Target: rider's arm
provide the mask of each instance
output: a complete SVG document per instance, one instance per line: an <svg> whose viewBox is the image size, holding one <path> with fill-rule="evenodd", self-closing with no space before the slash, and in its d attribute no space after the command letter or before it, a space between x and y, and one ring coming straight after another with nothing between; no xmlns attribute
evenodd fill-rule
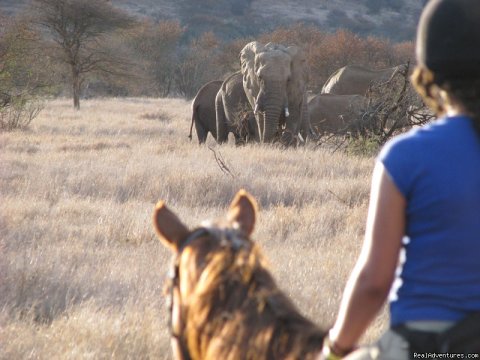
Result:
<svg viewBox="0 0 480 360"><path fill-rule="evenodd" d="M350 349L354 347L365 330L381 308L388 294L393 281L402 241L405 231L405 214L406 202L404 197L395 185L381 162L377 162L373 175L365 238L360 256L348 281L343 295L337 320L330 332L330 341L339 349Z"/></svg>

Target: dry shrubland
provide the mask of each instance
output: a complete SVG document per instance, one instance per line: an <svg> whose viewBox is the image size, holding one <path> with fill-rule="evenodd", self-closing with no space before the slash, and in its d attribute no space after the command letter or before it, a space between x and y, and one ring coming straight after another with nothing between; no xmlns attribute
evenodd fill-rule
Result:
<svg viewBox="0 0 480 360"><path fill-rule="evenodd" d="M282 149L272 146L251 145L236 147L231 143L219 147L210 137L207 143L224 161L233 176L221 172L211 149L187 140L190 117L190 103L179 99L126 99L84 100L82 111L73 111L70 100L61 99L48 102L45 109L27 131L0 132L0 189L2 202L0 221L0 359L124 359L171 358L166 311L162 290L171 254L156 240L151 223L151 213L156 202L162 198L191 227L205 219L222 216L236 191L244 187L259 200L260 212L253 238L260 244L271 264L271 269L279 284L306 315L325 327L332 324L346 279L358 254L363 237L369 190L369 181L374 159L349 156L326 149L309 147ZM374 338L387 323L384 313L369 330L366 340Z"/></svg>
<svg viewBox="0 0 480 360"><path fill-rule="evenodd" d="M26 10L7 20L0 11L0 130L10 130L27 126L37 114L37 99L48 95L61 96L72 96L74 107L79 108L81 99L104 96L155 97L184 97L190 100L204 84L212 80L224 79L239 69L239 52L249 41L258 40L264 42L272 41L286 45L296 45L304 50L310 78L307 89L318 94L324 83L333 72L346 65L361 65L374 69L387 67L407 62L413 55L413 42L394 43L386 39L372 36L364 37L352 32L348 26L336 26L337 31L332 33L316 25L308 25L300 22L281 26L269 27L267 32L257 32L254 37L250 32L223 37L209 28L193 32L177 20L156 20L146 17L135 17L112 4L93 0L79 0L74 2L63 0L32 0ZM188 10L195 13L197 4ZM29 102L35 105L28 107L24 105ZM243 12L241 6L234 11Z"/></svg>

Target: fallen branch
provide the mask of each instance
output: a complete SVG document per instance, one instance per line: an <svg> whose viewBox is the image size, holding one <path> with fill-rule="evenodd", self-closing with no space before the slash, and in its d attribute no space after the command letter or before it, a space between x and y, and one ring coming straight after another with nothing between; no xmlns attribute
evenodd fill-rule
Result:
<svg viewBox="0 0 480 360"><path fill-rule="evenodd" d="M220 152L216 153L218 152L210 146L208 146L209 150L210 150L213 152L215 160L220 169L223 173L232 177L233 178L237 177L236 176L229 168L226 164L224 159Z"/></svg>
<svg viewBox="0 0 480 360"><path fill-rule="evenodd" d="M345 201L347 200L343 199L336 194L332 191L329 189L326 190L337 199L337 200L350 208L353 208L353 205L351 200L349 201Z"/></svg>

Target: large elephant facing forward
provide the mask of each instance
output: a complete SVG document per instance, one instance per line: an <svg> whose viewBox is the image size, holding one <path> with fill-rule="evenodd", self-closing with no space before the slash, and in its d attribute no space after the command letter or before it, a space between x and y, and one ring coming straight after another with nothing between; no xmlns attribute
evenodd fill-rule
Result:
<svg viewBox="0 0 480 360"><path fill-rule="evenodd" d="M240 53L241 63L241 69L243 76L243 86L248 100L255 114L260 142L272 142L276 139L276 135L280 135L281 143L291 143L293 139L302 129L310 129L308 121L308 112L306 100L306 85L308 74L305 58L301 50L295 46L286 47L281 45L270 43L264 45L255 41L246 45Z"/></svg>
<svg viewBox="0 0 480 360"><path fill-rule="evenodd" d="M398 73L405 72L408 67L407 67L406 63L398 66L379 70L372 70L358 66L352 66L348 65L337 70L331 75L322 88L321 94L351 95L355 95L356 94L365 96L367 91L372 84L379 82L386 82Z"/></svg>

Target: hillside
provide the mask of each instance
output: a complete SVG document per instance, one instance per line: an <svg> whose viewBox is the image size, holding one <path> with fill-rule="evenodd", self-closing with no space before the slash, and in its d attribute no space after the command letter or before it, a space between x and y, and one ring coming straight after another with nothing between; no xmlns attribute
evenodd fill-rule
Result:
<svg viewBox="0 0 480 360"><path fill-rule="evenodd" d="M174 2L170 0L112 0L113 3L141 17L149 17L155 19L178 19L182 25L187 27L187 34L192 37L207 31L212 31L220 37L227 39L249 36L254 36L259 33L272 30L273 28L298 22L313 24L323 29L331 31L340 28L345 28L364 36L372 35L390 38L394 41L403 41L413 39L416 23L424 1L408 0L338 0L334 1L320 0L182 0ZM28 1L24 0L0 0L0 10L8 14L13 14L21 10Z"/></svg>

